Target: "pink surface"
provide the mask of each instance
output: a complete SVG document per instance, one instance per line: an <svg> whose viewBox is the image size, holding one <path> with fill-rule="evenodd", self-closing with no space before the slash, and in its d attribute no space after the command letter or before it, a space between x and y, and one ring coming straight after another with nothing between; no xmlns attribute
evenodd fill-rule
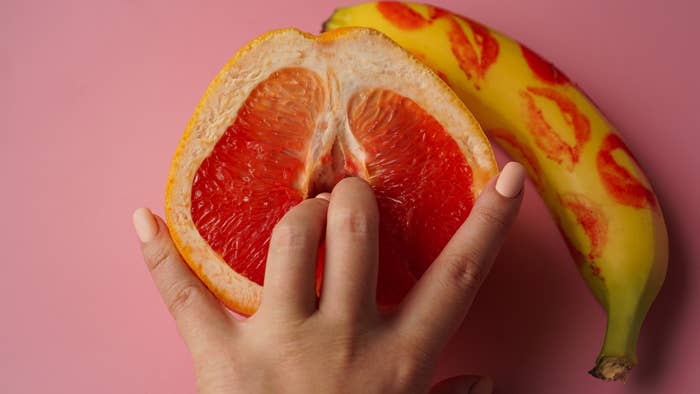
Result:
<svg viewBox="0 0 700 394"><path fill-rule="evenodd" d="M207 84L228 58L243 44L272 27L297 26L312 33L341 1L307 1L293 5L286 1L217 2L71 1L14 1L0 4L1 163L3 223L0 248L6 259L0 267L0 393L72 392L128 393L187 393L195 390L189 357L144 268L130 223L132 209L146 204L161 214L166 172L180 134ZM599 350L604 328L604 314L579 279L565 247L536 193L530 187L521 215L494 270L466 322L442 359L439 375L470 372L494 375L500 393L692 393L700 386L700 313L700 262L698 169L700 155L692 149L698 145L697 89L700 60L695 42L700 35L698 2L503 0L454 1L435 2L518 38L553 61L590 94L614 122L653 180L667 219L671 242L671 259L667 282L643 329L639 350L640 364L626 385L600 383L586 374Z"/></svg>

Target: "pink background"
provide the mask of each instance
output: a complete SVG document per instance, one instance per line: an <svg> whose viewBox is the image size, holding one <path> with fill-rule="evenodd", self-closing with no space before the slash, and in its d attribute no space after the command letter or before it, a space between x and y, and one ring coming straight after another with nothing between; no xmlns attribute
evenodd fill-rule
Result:
<svg viewBox="0 0 700 394"><path fill-rule="evenodd" d="M73 392L128 393L187 393L195 390L189 357L143 265L129 219L133 209L145 204L161 214L166 172L182 130L209 81L236 50L250 39L274 27L296 26L313 33L341 1L187 1L12 1L0 4L0 125L3 223L0 247L6 260L0 266L0 393ZM697 93L700 64L696 43L700 35L697 1L458 0L435 3L481 21L519 39L553 61L589 93L614 122L653 180L667 219L671 242L671 259L667 281L644 326L639 347L640 364L626 385L601 383L586 374L598 352L604 329L604 314L579 279L565 247L536 193L530 187L520 218L469 317L441 361L439 376L470 372L493 375L502 393L691 393L700 388L700 307L699 180Z"/></svg>

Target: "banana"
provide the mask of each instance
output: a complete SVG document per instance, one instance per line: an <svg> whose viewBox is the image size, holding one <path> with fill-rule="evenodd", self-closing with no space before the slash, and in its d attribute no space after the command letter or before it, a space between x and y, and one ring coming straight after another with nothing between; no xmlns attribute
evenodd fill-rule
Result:
<svg viewBox="0 0 700 394"><path fill-rule="evenodd" d="M524 165L565 239L582 277L607 313L607 327L602 349L590 374L605 380L624 380L632 367L637 363L636 346L641 325L665 278L668 256L667 230L659 203L646 176L611 124L589 98L559 70L525 46L477 22L433 6L394 2L363 3L337 9L323 26L325 31L347 26L365 26L383 32L433 69L459 96L472 111L489 136L513 158Z"/></svg>

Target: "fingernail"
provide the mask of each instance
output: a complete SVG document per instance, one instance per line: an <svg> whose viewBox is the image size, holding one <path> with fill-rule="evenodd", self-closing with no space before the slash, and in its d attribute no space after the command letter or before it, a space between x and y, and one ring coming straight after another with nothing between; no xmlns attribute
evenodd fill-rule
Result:
<svg viewBox="0 0 700 394"><path fill-rule="evenodd" d="M139 239L144 243L150 242L155 236L157 232L157 224L150 210L146 208L140 208L135 210L132 218L135 231Z"/></svg>
<svg viewBox="0 0 700 394"><path fill-rule="evenodd" d="M331 194L327 192L324 192L319 194L314 198L320 198L325 200L330 201L330 198Z"/></svg>
<svg viewBox="0 0 700 394"><path fill-rule="evenodd" d="M526 174L526 172L523 166L516 162L510 162L505 165L496 182L495 188L498 193L507 198L512 198L518 195L521 191L523 187Z"/></svg>
<svg viewBox="0 0 700 394"><path fill-rule="evenodd" d="M490 377L486 376L476 382L472 387L469 392L469 394L492 394L494 387L494 382Z"/></svg>

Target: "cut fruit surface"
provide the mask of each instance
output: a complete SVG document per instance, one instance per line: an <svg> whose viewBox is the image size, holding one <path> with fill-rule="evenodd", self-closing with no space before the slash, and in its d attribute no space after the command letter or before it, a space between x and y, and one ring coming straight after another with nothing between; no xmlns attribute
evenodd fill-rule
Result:
<svg viewBox="0 0 700 394"><path fill-rule="evenodd" d="M263 35L243 48L220 72L210 86L189 123L174 158L166 192L166 214L173 239L186 261L205 283L229 308L251 315L259 306L269 239L274 226L288 210L306 198L331 189L342 178L356 175L367 180L376 194L380 213L380 259L377 298L380 305L390 306L398 303L432 262L471 210L475 198L497 169L490 146L472 115L437 76L382 34L369 29L352 28L314 36L292 29L277 30Z"/></svg>

